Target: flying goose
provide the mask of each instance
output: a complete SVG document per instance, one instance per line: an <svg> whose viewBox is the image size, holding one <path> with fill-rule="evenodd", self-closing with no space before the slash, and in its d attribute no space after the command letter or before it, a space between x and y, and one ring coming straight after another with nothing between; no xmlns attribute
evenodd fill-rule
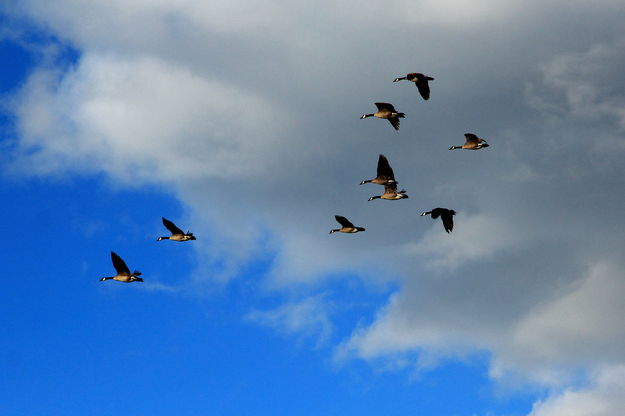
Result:
<svg viewBox="0 0 625 416"><path fill-rule="evenodd" d="M384 194L377 196L373 196L368 199L368 201L373 201L371 200L378 199L395 200L407 198L409 196L405 194L406 190L397 191L397 183L389 183L384 185Z"/></svg>
<svg viewBox="0 0 625 416"><path fill-rule="evenodd" d="M171 236L158 237L157 242L162 240L167 239L175 241L181 241L196 240L196 238L193 234L189 232L185 233L180 229L172 222L163 217L162 216L162 221L165 227L171 232Z"/></svg>
<svg viewBox="0 0 625 416"><path fill-rule="evenodd" d="M453 210L451 210L444 208L436 208L432 210L427 212L422 212L421 216L431 215L431 218L434 219L438 218L440 215L445 231L449 234L453 229L453 216L457 213Z"/></svg>
<svg viewBox="0 0 625 416"><path fill-rule="evenodd" d="M360 182L360 185L368 183L373 183L377 184L384 185L392 183L398 183L394 177L394 173L387 159L384 155L380 154L379 156L377 168L377 177L373 179L369 180L364 180Z"/></svg>
<svg viewBox="0 0 625 416"><path fill-rule="evenodd" d="M397 82L401 80L407 80L411 82L414 82L420 94L424 100L428 100L430 96L430 90L429 86L428 81L435 79L420 73L408 73L405 77L401 77L395 78L393 82Z"/></svg>
<svg viewBox="0 0 625 416"><path fill-rule="evenodd" d="M100 281L110 280L114 280L122 282L143 282L142 278L136 277L141 275L141 271L135 270L132 274L123 259L116 254L116 253L111 251L111 256L113 265L116 270L117 275L110 277L102 277Z"/></svg>
<svg viewBox="0 0 625 416"><path fill-rule="evenodd" d="M329 235L335 232L352 233L357 233L355 232L365 231L365 228L361 227L356 227L348 220L344 216L335 215L336 220L341 226L341 228L335 229L330 230Z"/></svg>
<svg viewBox="0 0 625 416"><path fill-rule="evenodd" d="M483 139L479 137L472 133L465 133L466 143L461 146L453 146L448 150L463 149L477 150L482 148L489 147L489 144Z"/></svg>
<svg viewBox="0 0 625 416"><path fill-rule="evenodd" d="M385 119L387 119L396 130L399 130L400 123L399 118L405 118L404 113L400 113L395 110L393 105L389 103L376 102L375 104L378 109L377 113L368 114L364 114L359 118L364 119L370 117L375 117Z"/></svg>

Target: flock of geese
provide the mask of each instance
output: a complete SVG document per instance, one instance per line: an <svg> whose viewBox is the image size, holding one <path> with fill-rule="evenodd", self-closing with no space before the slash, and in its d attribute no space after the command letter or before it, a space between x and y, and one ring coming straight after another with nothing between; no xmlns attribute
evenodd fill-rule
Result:
<svg viewBox="0 0 625 416"><path fill-rule="evenodd" d="M370 197L369 202L376 199L393 200L399 200L409 198L405 190L397 190L398 182L395 178L394 173L386 157L380 153L377 168L377 175L374 179L360 181L360 185L371 183L385 186L383 194ZM135 282L142 282L141 273L135 269L132 273L122 258L114 252L111 252L111 259L117 275L108 277L102 277L99 281L113 280L126 283ZM391 103L376 102L377 112L369 114L362 114L361 119L372 117L388 120L395 130L399 130L400 124L400 118L405 118L405 114L396 110ZM394 83L403 80L414 82L420 94L424 100L428 100L430 96L429 82L435 79L420 73L410 73L403 77L394 78ZM170 231L171 235L158 237L157 241L168 240L182 242L196 239L192 232L184 232L172 222L163 217L162 221L164 226ZM450 233L453 229L453 216L457 213L453 210L445 208L435 208L430 211L421 213L421 217L430 215L432 219L441 218L445 232ZM486 141L472 133L465 133L466 142L460 146L452 146L449 150L461 149L478 150L489 146ZM335 232L354 233L365 231L365 228L356 226L343 216L336 215L335 219L342 227L330 230L330 234Z"/></svg>
<svg viewBox="0 0 625 416"><path fill-rule="evenodd" d="M360 181L360 185L372 183L384 186L384 194L370 197L369 202L375 199L396 200L409 198L404 189L397 191L397 183L393 171L386 157L380 153L377 168L377 176L373 179ZM405 118L405 114L396 110L391 103L376 102L377 112L369 114L362 114L361 119L374 117L388 120L395 130L400 130L400 118ZM424 100L428 100L430 96L429 82L435 79L421 73L410 73L405 76L395 78L393 82L404 80L414 82L420 94ZM445 208L435 208L430 211L422 212L421 216L430 215L432 219L441 218L445 232L450 233L453 229L453 216L457 213L453 210ZM490 146L485 140L472 133L465 133L465 144L458 146L451 146L449 150L463 149L478 150ZM365 231L365 228L356 226L343 216L335 215L336 220L342 228L331 229L330 234L335 232L354 233Z"/></svg>
<svg viewBox="0 0 625 416"><path fill-rule="evenodd" d="M131 273L129 268L121 257L112 251L111 256L112 262L117 274L115 276L103 277L99 281L114 280L127 283L134 282L143 282L143 279L139 277L142 273L137 270L135 270ZM168 219L162 217L163 225L170 231L171 235L158 237L156 241L169 240L181 242L193 240L197 238L190 232L184 232Z"/></svg>

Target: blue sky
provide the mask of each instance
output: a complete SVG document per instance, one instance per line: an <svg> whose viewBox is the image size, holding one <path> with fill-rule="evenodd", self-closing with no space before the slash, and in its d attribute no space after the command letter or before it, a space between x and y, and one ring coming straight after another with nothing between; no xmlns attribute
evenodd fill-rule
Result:
<svg viewBox="0 0 625 416"><path fill-rule="evenodd" d="M187 246L158 244L143 229L159 229L159 214L162 210L174 216L182 210L176 201L162 192L112 190L102 178L92 177L64 181L4 178L1 191L3 200L13 201L4 211L6 224L19 224L19 233L31 236L1 243L7 270L19 271L19 279L7 279L3 289L2 362L4 377L1 402L4 415L56 414L65 415L126 413L159 415L164 414L394 414L417 413L474 414L524 414L530 402L526 394L500 395L486 376L485 357L445 364L431 371L422 372L384 370L359 361L337 363L332 360L332 344L348 335L355 323L362 319L371 320L374 307L382 302L386 293L371 293L354 280L324 288L324 294L342 309L331 338L319 344L314 334L295 335L277 332L244 319L251 308L267 308L281 302L281 297L254 293L267 265L253 263L242 277L208 295L174 291L147 291L137 286L99 284L98 277L113 274L108 251L115 250L127 260L130 267L138 266L148 280L164 282L173 288L184 287L195 262ZM123 199L123 206L111 211L108 207Z"/></svg>
<svg viewBox="0 0 625 416"><path fill-rule="evenodd" d="M505 409L507 414L523 414L529 403L526 395L499 396L487 378L484 358L448 363L422 374L378 369L358 360L339 365L331 360L331 343L347 336L355 323L362 319L370 320L373 308L383 300L384 293L370 293L356 281L334 284L324 292L342 310L331 339L318 344L314 335L281 334L243 319L251 308L266 308L281 301L276 296L255 294L256 280L262 279L266 264L252 264L244 276L210 295L162 291L147 291L128 285L101 285L97 277L112 274L108 251L113 249L125 257L131 267L139 267L148 279L164 282L173 288L185 285L194 261L186 246L157 244L143 229L159 229L159 212L175 215L182 210L177 202L159 191L114 191L99 177L63 181L5 178L2 184L2 198L13 202L4 210L6 224L19 224L19 233L31 236L2 242L7 270L19 270L20 279L7 279L2 297L5 382L2 392L3 415L46 414L64 415L125 413L142 414L349 414L433 412L463 415L469 407L475 415ZM108 207L123 199L123 206L111 211ZM153 267L138 265L140 259Z"/></svg>
<svg viewBox="0 0 625 416"><path fill-rule="evenodd" d="M383 6L320 1L315 4L244 1L238 3L144 0L128 5L121 1L31 0L0 5L0 82L1 196L6 236L0 243L5 263L0 332L0 408L2 415L163 414L283 414L511 416L612 415L625 411L625 331L620 318L625 311L623 158L625 154L625 35L621 2L485 2L469 5L456 0L410 2L394 0ZM374 175L378 154L386 154L409 200L366 202L380 187L357 183ZM113 273L111 249L144 274L143 285L98 280ZM389 101L406 114L398 133L384 120L358 119L378 101ZM413 70L433 76L431 100L424 102L410 83L391 80ZM162 215L199 238L190 243L159 242ZM439 222L417 215L439 205L457 210L455 230L448 236ZM446 151L470 131L486 138L492 147L479 152ZM356 235L331 234L337 213L368 229Z"/></svg>

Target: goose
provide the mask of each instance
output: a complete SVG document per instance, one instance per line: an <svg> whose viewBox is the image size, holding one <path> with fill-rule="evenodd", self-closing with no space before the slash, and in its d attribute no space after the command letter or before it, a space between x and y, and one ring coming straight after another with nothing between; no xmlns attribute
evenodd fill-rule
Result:
<svg viewBox="0 0 625 416"><path fill-rule="evenodd" d="M377 113L368 114L364 114L359 118L364 119L370 117L375 117L385 119L387 119L395 129L395 130L399 130L400 123L399 118L405 118L405 114L396 111L393 105L389 103L376 102L375 104L378 109Z"/></svg>
<svg viewBox="0 0 625 416"><path fill-rule="evenodd" d="M116 270L117 275L110 277L102 277L100 281L110 280L114 280L122 282L143 282L142 278L136 277L142 274L137 270L131 273L129 269L123 259L116 254L115 252L111 251L111 256L113 265Z"/></svg>
<svg viewBox="0 0 625 416"><path fill-rule="evenodd" d="M394 173L387 159L384 155L380 154L379 156L377 168L377 174L376 178L369 180L364 180L360 182L360 186L367 183L373 183L377 184L384 185L392 183L398 183L394 177Z"/></svg>
<svg viewBox="0 0 625 416"><path fill-rule="evenodd" d="M442 208L435 208L432 210L427 212L423 212L419 215L423 216L430 215L432 219L437 219L440 215L445 231L449 234L453 229L453 216L457 213L453 210Z"/></svg>
<svg viewBox="0 0 625 416"><path fill-rule="evenodd" d="M378 196L373 196L368 199L368 201L373 201L371 200L378 199L395 200L409 198L405 193L406 191L402 189L401 191L397 192L397 183L390 183L385 185L384 184L385 189L383 194Z"/></svg>
<svg viewBox="0 0 625 416"><path fill-rule="evenodd" d="M465 133L466 143L461 146L453 146L448 150L463 149L478 150L482 148L489 147L489 144L483 139L479 137L472 133Z"/></svg>
<svg viewBox="0 0 625 416"><path fill-rule="evenodd" d="M181 241L196 240L196 238L193 234L189 232L185 233L180 229L172 222L163 217L162 216L162 221L165 227L171 232L171 236L158 237L157 242L162 240L167 239L174 241Z"/></svg>
<svg viewBox="0 0 625 416"><path fill-rule="evenodd" d="M335 229L330 230L329 235L335 232L352 233L356 233L361 231L365 231L365 228L361 227L355 227L349 220L344 217L339 215L335 215L336 220L341 226L341 228Z"/></svg>
<svg viewBox="0 0 625 416"><path fill-rule="evenodd" d="M401 80L407 80L411 82L414 82L420 94L424 100L428 100L430 96L430 90L428 82L435 79L420 73L408 73L405 77L401 77L395 78L393 82L397 82Z"/></svg>

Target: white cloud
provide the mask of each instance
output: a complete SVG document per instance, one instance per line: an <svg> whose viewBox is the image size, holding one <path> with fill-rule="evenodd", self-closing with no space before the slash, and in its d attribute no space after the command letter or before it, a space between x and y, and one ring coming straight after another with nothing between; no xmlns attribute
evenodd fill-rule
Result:
<svg viewBox="0 0 625 416"><path fill-rule="evenodd" d="M143 290L152 291L158 291L174 293L179 291L179 288L178 288L174 286L161 283L157 282L148 282L140 286Z"/></svg>
<svg viewBox="0 0 625 416"><path fill-rule="evenodd" d="M625 279L623 281L622 266L608 262L601 262L591 266L586 276L581 280L572 284L569 291L532 310L516 324L508 343L501 351L501 362L515 362L538 375L554 368L577 370L579 363L593 363L597 365L622 362L625 352L622 347L625 343L625 329L613 317L625 315ZM499 373L495 367L494 374Z"/></svg>
<svg viewBox="0 0 625 416"><path fill-rule="evenodd" d="M602 370L595 376L591 386L575 390L571 389L555 395L534 404L529 416L612 416L622 414L625 410L625 366L621 365Z"/></svg>
<svg viewBox="0 0 625 416"><path fill-rule="evenodd" d="M418 243L409 244L406 248L406 255L420 255L433 268L445 267L454 269L468 261L483 261L498 254L500 250L509 249L526 240L518 235L519 230L509 226L503 219L498 218L496 214L491 212L472 216L467 216L460 214L455 216L455 222L460 224L453 230L453 239L447 233L441 233L442 224L439 218Z"/></svg>
<svg viewBox="0 0 625 416"><path fill-rule="evenodd" d="M247 314L247 319L260 324L288 334L303 334L316 337L318 345L326 342L332 334L333 328L330 315L332 311L332 305L327 301L323 295L318 295L286 303L274 309L266 310L255 310Z"/></svg>
<svg viewBox="0 0 625 416"><path fill-rule="evenodd" d="M254 175L268 167L256 157L265 147L278 147L277 135L272 134L281 109L270 102L235 88L222 85L151 57L142 57L126 60L118 56L86 55L82 58L77 67L57 81L53 72L45 71L35 74L24 88L16 109L20 122L21 136L18 163L27 164L42 173L81 170L93 172L104 170L119 180L127 183L160 181L173 182L184 179L205 177L218 179ZM250 139L259 129L267 134L262 142Z"/></svg>

